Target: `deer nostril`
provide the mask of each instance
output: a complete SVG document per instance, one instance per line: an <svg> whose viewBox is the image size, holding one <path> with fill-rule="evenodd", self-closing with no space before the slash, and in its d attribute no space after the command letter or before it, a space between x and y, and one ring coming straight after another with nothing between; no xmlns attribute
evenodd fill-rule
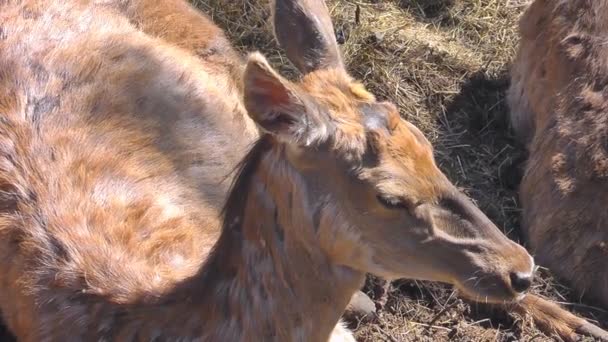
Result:
<svg viewBox="0 0 608 342"><path fill-rule="evenodd" d="M531 287L533 278L532 274L526 273L515 272L511 272L510 275L511 285L514 290L519 293L523 292L527 290Z"/></svg>

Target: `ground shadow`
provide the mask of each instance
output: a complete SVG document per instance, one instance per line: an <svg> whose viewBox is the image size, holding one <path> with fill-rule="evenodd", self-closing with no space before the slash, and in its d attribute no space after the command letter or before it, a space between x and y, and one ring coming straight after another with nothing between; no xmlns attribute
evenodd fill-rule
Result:
<svg viewBox="0 0 608 342"><path fill-rule="evenodd" d="M439 141L435 145L436 157L442 169L455 184L460 187L475 201L485 214L511 238L523 243L519 229L520 210L518 200L517 190L522 174L525 150L515 139L511 132L505 95L510 82L506 71L491 73L482 70L469 75L462 83L459 93L444 103L441 108L434 108L436 101L428 102L430 112L437 113Z"/></svg>
<svg viewBox="0 0 608 342"><path fill-rule="evenodd" d="M13 335L9 332L2 322L0 322L0 342L16 342L16 340Z"/></svg>
<svg viewBox="0 0 608 342"><path fill-rule="evenodd" d="M483 145L492 145L501 148L508 147L509 150L498 169L499 182L496 186L512 191L516 191L523 175L523 169L527 155L525 147L515 138L508 117L508 109L506 101L506 94L509 84L509 76L506 70L495 76L489 76L483 71L478 71L470 76L462 86L460 93L447 105L446 117L460 122L467 130L470 139Z"/></svg>
<svg viewBox="0 0 608 342"><path fill-rule="evenodd" d="M450 15L449 10L455 4L455 0L397 0L396 3L403 9L409 12L413 16L420 21L427 22L433 21L434 22L438 22L443 26L452 26L457 24L456 18Z"/></svg>

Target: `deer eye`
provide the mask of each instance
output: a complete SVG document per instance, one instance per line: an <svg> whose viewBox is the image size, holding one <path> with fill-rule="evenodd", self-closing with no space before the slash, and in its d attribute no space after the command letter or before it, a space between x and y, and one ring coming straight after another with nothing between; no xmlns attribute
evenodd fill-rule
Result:
<svg viewBox="0 0 608 342"><path fill-rule="evenodd" d="M408 205L407 204L404 200L397 197L388 196L382 195L376 195L377 199L385 208L394 210L399 209L408 209Z"/></svg>

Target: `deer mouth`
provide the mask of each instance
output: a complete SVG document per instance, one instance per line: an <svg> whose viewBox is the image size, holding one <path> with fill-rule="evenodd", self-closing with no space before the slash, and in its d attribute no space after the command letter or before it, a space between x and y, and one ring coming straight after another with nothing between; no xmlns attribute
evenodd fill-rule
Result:
<svg viewBox="0 0 608 342"><path fill-rule="evenodd" d="M465 298L479 303L498 304L506 304L519 302L524 299L527 293L525 291L521 292L515 291L512 287L509 280L497 275L493 276L481 277L477 279L471 279L454 285L461 296Z"/></svg>

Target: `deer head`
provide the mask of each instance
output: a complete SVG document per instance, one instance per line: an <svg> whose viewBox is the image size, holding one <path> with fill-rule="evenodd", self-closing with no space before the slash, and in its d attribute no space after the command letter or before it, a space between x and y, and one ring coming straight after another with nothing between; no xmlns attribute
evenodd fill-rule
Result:
<svg viewBox="0 0 608 342"><path fill-rule="evenodd" d="M316 237L324 252L333 263L362 272L371 273L388 278L408 278L453 283L466 297L493 302L511 301L520 298L530 285L533 275L534 262L526 250L506 237L479 209L448 180L435 163L431 144L417 128L400 117L397 108L389 102L379 102L346 72L340 55L327 7L322 0L275 0L272 6L275 36L291 60L304 76L299 82L291 82L280 76L260 54L255 53L249 56L244 78L245 104L250 116L267 136L271 136L273 146L302 180L310 210L309 215L315 223Z"/></svg>

